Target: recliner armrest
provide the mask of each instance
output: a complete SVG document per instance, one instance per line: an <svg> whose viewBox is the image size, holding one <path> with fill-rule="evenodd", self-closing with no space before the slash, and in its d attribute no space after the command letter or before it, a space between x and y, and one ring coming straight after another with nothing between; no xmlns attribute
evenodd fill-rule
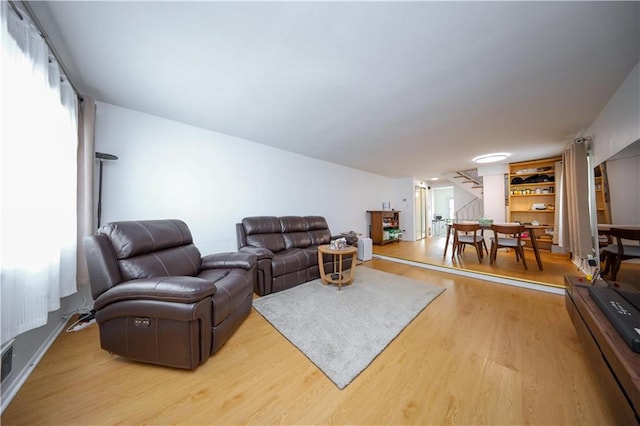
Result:
<svg viewBox="0 0 640 426"><path fill-rule="evenodd" d="M201 269L230 268L240 268L250 270L255 265L257 258L255 254L247 253L230 252L228 253L218 253L204 256L202 259Z"/></svg>
<svg viewBox="0 0 640 426"><path fill-rule="evenodd" d="M187 304L195 302L214 295L217 289L214 284L207 280L201 278L188 276L166 276L164 277L158 277L138 279L120 283L102 294L94 301L94 309L98 310L112 303L125 300L152 300Z"/></svg>
<svg viewBox="0 0 640 426"><path fill-rule="evenodd" d="M239 249L239 253L251 253L256 255L258 260L271 259L275 256L273 252L265 248L259 247L245 246Z"/></svg>

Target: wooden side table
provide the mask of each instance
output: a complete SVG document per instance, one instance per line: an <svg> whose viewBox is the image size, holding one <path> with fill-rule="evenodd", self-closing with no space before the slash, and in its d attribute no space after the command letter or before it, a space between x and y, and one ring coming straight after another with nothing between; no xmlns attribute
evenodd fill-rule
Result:
<svg viewBox="0 0 640 426"><path fill-rule="evenodd" d="M318 247L318 262L321 279L324 284L332 283L338 285L340 291L343 284L350 284L354 278L356 266L356 256L357 250L354 246L349 246L343 249L333 249L328 245L322 245ZM343 276L343 256L352 254L352 260L350 268L350 272L348 278L345 280ZM333 255L333 273L326 274L324 267L324 263L323 254L328 254ZM332 274L337 274L337 278L332 277Z"/></svg>

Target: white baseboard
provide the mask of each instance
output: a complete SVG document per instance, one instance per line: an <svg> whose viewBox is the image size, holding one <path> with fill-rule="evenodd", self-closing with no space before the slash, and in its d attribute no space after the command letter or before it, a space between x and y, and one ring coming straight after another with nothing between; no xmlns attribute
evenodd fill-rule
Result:
<svg viewBox="0 0 640 426"><path fill-rule="evenodd" d="M68 318L62 318L56 327L34 354L30 360L21 371L16 372L16 378L9 386L2 395L0 414L6 409L28 378L58 336L64 329L67 322Z"/></svg>

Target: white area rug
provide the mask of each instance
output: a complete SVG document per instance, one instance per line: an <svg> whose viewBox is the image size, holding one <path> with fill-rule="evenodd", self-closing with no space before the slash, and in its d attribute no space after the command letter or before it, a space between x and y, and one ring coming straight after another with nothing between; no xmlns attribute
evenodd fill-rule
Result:
<svg viewBox="0 0 640 426"><path fill-rule="evenodd" d="M282 292L271 294L254 300L253 307L284 336L301 351L341 389L345 387L366 368L385 347L433 300L445 289L419 281L365 267L358 267L356 271L354 282L338 291L336 285L325 285L318 279Z"/></svg>

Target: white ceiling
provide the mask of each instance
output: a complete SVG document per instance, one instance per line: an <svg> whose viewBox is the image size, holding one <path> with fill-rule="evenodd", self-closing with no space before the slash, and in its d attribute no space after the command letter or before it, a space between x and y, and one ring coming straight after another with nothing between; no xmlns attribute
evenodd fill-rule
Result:
<svg viewBox="0 0 640 426"><path fill-rule="evenodd" d="M640 2L180 2L56 2L30 3L64 62L70 77L83 94L110 103L389 177L412 176L423 180L448 172L474 167L471 158L481 154L504 151L513 154L507 162L527 160L559 154L569 139L587 128L640 58Z"/></svg>

